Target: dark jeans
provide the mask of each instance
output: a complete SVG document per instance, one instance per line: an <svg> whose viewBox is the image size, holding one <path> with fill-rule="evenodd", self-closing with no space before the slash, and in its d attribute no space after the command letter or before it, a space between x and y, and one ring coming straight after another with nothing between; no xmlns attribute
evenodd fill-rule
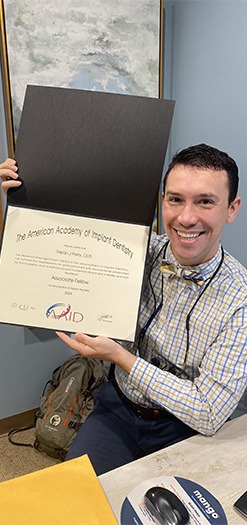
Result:
<svg viewBox="0 0 247 525"><path fill-rule="evenodd" d="M80 456L87 453L98 476L99 475L172 444L196 434L196 432L176 418L170 417L157 421L145 421L141 419L125 406L110 380L98 388L95 392L97 403L93 411L81 427L68 452L66 461Z"/></svg>

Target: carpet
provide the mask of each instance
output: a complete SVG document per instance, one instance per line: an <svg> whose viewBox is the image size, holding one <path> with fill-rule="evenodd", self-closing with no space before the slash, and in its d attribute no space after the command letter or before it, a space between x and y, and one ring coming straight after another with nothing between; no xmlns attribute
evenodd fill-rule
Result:
<svg viewBox="0 0 247 525"><path fill-rule="evenodd" d="M7 435L2 435L0 438L0 482L6 481L47 467L60 463L60 460L52 458L41 452L38 452L35 448L22 446L17 446L10 443ZM14 440L20 442L33 444L34 440L34 429L31 429L14 436Z"/></svg>

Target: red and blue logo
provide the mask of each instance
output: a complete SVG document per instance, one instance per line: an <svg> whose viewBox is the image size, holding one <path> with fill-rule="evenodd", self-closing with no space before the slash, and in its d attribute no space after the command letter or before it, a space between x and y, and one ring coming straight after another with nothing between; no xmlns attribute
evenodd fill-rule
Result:
<svg viewBox="0 0 247 525"><path fill-rule="evenodd" d="M46 318L51 317L55 319L59 319L68 315L71 309L71 305L62 303L55 303L48 308L46 312Z"/></svg>
<svg viewBox="0 0 247 525"><path fill-rule="evenodd" d="M80 312L72 311L71 305L70 304L60 303L55 303L48 308L46 312L46 317L49 318L57 320L63 318L67 321L78 323L82 321L84 317L82 313Z"/></svg>

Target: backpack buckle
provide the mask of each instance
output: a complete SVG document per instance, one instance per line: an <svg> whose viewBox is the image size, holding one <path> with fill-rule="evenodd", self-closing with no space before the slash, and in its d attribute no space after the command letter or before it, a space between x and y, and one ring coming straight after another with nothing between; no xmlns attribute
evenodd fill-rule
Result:
<svg viewBox="0 0 247 525"><path fill-rule="evenodd" d="M76 422L74 421L69 421L68 426L68 428L75 428L76 426Z"/></svg>
<svg viewBox="0 0 247 525"><path fill-rule="evenodd" d="M71 421L69 421L68 426L68 428L71 428L75 430L76 431L78 431L82 424L81 422Z"/></svg>

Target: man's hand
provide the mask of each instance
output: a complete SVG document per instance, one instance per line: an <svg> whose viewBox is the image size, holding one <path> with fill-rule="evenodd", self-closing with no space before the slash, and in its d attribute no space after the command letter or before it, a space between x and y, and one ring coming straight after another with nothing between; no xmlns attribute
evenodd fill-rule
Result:
<svg viewBox="0 0 247 525"><path fill-rule="evenodd" d="M21 185L21 181L18 180L18 172L17 174L18 169L15 160L10 158L5 160L1 165L0 163L0 178L2 181L2 187L5 194L7 194L8 189L10 188L17 187Z"/></svg>
<svg viewBox="0 0 247 525"><path fill-rule="evenodd" d="M116 342L108 338L103 336L91 337L81 333L76 333L73 338L71 338L63 332L56 332L56 333L60 339L83 356L108 361L116 364L129 373L137 357L133 355Z"/></svg>

